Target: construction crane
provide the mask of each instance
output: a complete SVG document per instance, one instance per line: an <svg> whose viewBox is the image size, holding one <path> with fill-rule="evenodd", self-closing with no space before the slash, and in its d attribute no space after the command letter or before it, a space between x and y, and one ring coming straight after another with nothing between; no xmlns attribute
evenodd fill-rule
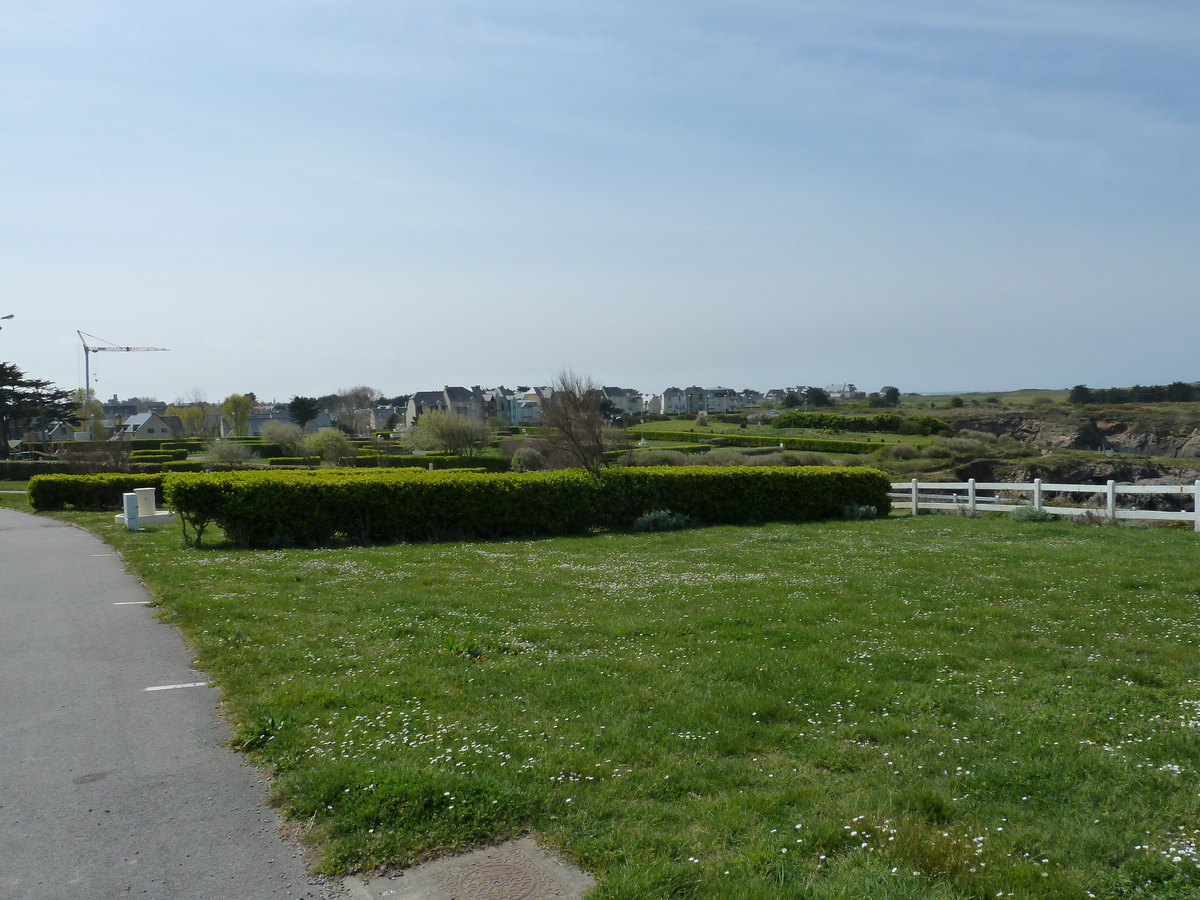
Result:
<svg viewBox="0 0 1200 900"><path fill-rule="evenodd" d="M77 330L85 353L85 406L88 423L88 434L89 440L93 439L92 416L92 394L90 374L90 354L100 352L166 352L168 348L148 347L120 346L90 334ZM85 335L103 343L106 346L94 346L87 343Z"/></svg>

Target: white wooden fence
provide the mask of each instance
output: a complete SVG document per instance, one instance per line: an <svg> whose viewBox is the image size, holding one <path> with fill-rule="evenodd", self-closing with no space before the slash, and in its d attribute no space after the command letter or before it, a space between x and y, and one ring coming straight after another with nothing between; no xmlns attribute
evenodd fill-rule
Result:
<svg viewBox="0 0 1200 900"><path fill-rule="evenodd" d="M920 510L951 510L969 513L1011 511L1024 506L1059 515L1102 515L1111 520L1123 519L1189 521L1194 523L1194 530L1200 532L1200 479L1193 484L1175 485L1141 485L1119 484L1111 480L1104 485L1044 483L1040 478L1028 483L963 482L920 482L915 478L910 482L896 482L891 484L893 501L906 501L912 515L917 515ZM1117 506L1118 495L1191 495L1193 510L1176 512L1123 508ZM1104 495L1104 507L1086 507L1051 505L1045 502L1045 494L1087 493ZM1030 500L1015 495L1030 494Z"/></svg>

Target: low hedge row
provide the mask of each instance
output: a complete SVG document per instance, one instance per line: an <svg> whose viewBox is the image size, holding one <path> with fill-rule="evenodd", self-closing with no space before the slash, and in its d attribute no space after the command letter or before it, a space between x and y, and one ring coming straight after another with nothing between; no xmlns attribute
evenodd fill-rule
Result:
<svg viewBox="0 0 1200 900"><path fill-rule="evenodd" d="M356 468L419 468L439 470L452 469L479 469L491 472L505 472L510 470L509 459L496 457L460 457L456 455L434 454L417 455L379 456L368 454L361 454L352 462Z"/></svg>
<svg viewBox="0 0 1200 900"><path fill-rule="evenodd" d="M25 481L37 475L48 474L69 474L71 464L62 460L2 460L0 464L0 480Z"/></svg>
<svg viewBox="0 0 1200 900"><path fill-rule="evenodd" d="M193 461L183 460L181 461L171 461L163 463L162 468L163 472L203 472L210 465L202 461Z"/></svg>
<svg viewBox="0 0 1200 900"><path fill-rule="evenodd" d="M311 546L339 542L362 543L474 537L491 538L520 535L577 533L598 527L625 527L647 511L666 509L706 523L818 519L839 516L846 505L871 505L884 514L890 509L888 476L873 469L813 467L713 468L646 468L606 469L596 478L578 470L501 475L453 471L423 471L418 469L243 472L215 475L167 475L164 481L166 502L181 513L185 538L198 544L209 524L219 525L232 542L242 547Z"/></svg>
<svg viewBox="0 0 1200 900"><path fill-rule="evenodd" d="M929 415L908 416L896 413L880 414L869 416L850 416L832 413L809 413L797 410L781 413L771 422L775 428L813 428L860 432L878 432L928 435L948 434L954 432L954 427L943 419Z"/></svg>
<svg viewBox="0 0 1200 900"><path fill-rule="evenodd" d="M163 503L162 483L164 476L160 473L129 474L125 473L108 473L89 475L39 475L29 480L27 495L31 506L36 510L58 510L70 507L82 510L109 510L121 508L123 494L142 487L155 487L157 502Z"/></svg>
<svg viewBox="0 0 1200 900"><path fill-rule="evenodd" d="M156 451L142 450L135 450L130 455L131 460L142 462L157 462L162 463L186 460L189 454L187 450L160 450Z"/></svg>
<svg viewBox="0 0 1200 900"><path fill-rule="evenodd" d="M735 447L778 447L782 444L782 449L831 453L871 453L882 449L882 445L869 442L787 437L772 437L751 435L673 431L658 431L630 429L631 438L645 437L649 441L666 441L699 440Z"/></svg>
<svg viewBox="0 0 1200 900"><path fill-rule="evenodd" d="M115 446L132 450L159 450L163 444L176 442L164 439L137 439L139 440L117 441L108 440L98 441L91 441L83 440L50 442L49 447L53 450L82 451L103 448L111 451Z"/></svg>

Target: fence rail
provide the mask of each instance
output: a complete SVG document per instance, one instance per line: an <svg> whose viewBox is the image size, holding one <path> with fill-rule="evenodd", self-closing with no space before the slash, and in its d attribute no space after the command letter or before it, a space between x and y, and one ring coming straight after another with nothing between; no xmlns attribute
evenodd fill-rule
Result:
<svg viewBox="0 0 1200 900"><path fill-rule="evenodd" d="M1036 478L1032 483L977 482L973 479L966 482L920 482L914 479L910 482L892 482L890 498L897 501L907 501L911 514L916 516L921 509L965 511L969 514L986 511L1004 512L1030 506L1036 510L1061 515L1102 515L1112 520L1160 520L1193 522L1194 530L1200 533L1200 479L1193 484L1173 485L1142 485L1120 484L1110 480L1105 485L1048 483ZM1167 511L1117 507L1117 497L1124 495L1149 495L1192 495L1192 511ZM1104 494L1104 507L1089 507L1050 505L1045 502L1045 494ZM1029 502L1016 495L1030 494Z"/></svg>

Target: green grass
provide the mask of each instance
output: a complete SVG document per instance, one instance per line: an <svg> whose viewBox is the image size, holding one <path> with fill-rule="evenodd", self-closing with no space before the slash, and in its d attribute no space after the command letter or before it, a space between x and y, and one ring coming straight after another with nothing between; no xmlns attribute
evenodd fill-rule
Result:
<svg viewBox="0 0 1200 900"><path fill-rule="evenodd" d="M27 481L12 481L0 480L0 492L20 491L20 494L10 493L0 493L0 507L15 509L23 511L29 511L29 505L26 496L23 492L27 489Z"/></svg>
<svg viewBox="0 0 1200 900"><path fill-rule="evenodd" d="M596 898L911 898L1197 896L1200 762L1200 546L1192 532L936 517L508 542L260 552L181 549L178 532L127 534L99 514L71 516L114 542L193 643L201 665L219 680L240 744L276 771L275 801L319 847L326 872L397 865L515 834L532 833L599 876Z"/></svg>

